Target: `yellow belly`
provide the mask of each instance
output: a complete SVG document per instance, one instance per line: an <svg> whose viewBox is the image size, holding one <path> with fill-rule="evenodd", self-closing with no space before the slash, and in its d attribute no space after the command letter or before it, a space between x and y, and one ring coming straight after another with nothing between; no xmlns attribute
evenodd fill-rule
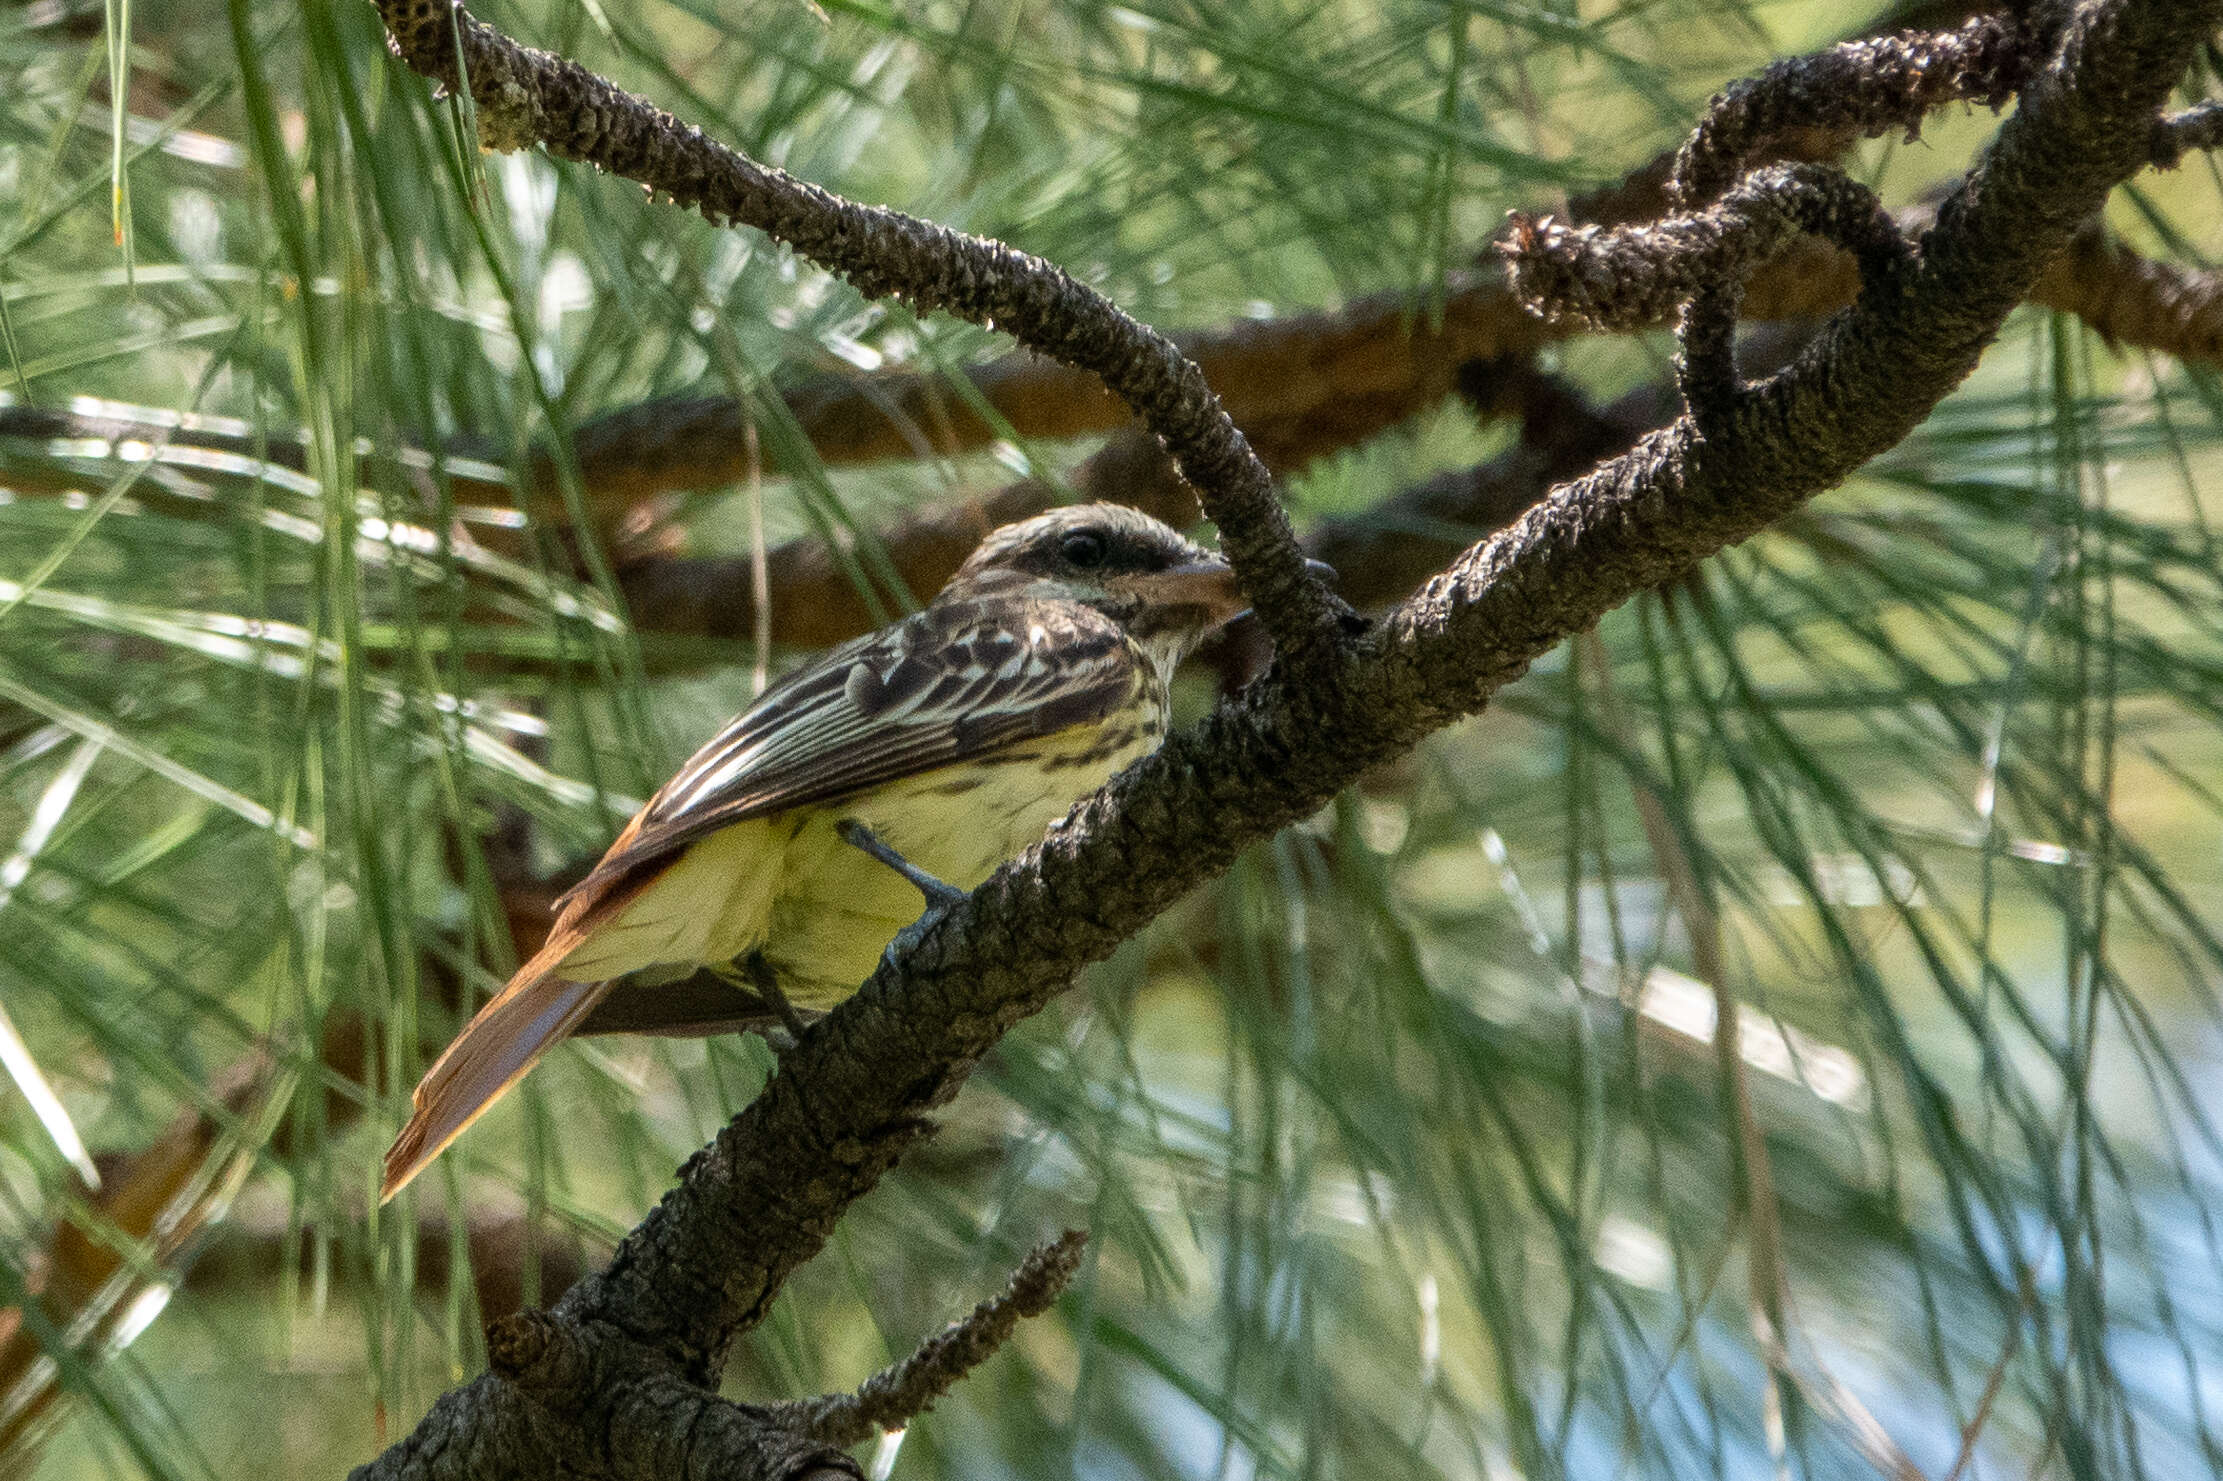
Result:
<svg viewBox="0 0 2223 1481"><path fill-rule="evenodd" d="M796 1006L824 1010L852 993L871 972L891 939L922 912L920 892L902 876L839 838L836 823L855 817L915 866L960 889L973 889L1006 860L1039 839L1050 824L1155 743L1155 735L1139 731L1112 744L1098 726L1079 726L985 762L915 777L833 805L812 806L736 824L695 843L629 906L563 962L562 975L573 980L606 979L653 967L716 966L759 952Z"/></svg>

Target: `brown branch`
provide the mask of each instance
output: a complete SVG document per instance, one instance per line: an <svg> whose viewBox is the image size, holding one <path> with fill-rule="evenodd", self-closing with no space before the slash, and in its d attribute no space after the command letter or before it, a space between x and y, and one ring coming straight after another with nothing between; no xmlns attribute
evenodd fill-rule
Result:
<svg viewBox="0 0 2223 1481"><path fill-rule="evenodd" d="M127 1158L101 1158L99 1190L79 1190L84 1216L63 1218L35 1256L26 1251L32 1293L44 1322L27 1321L21 1309L0 1306L0 1394L10 1401L0 1424L0 1454L10 1454L41 1426L62 1394L60 1365L40 1370L40 1360L48 1356L40 1329L69 1334L81 1351L97 1352L143 1296L178 1277L193 1244L230 1194L230 1171L218 1156L227 1132L261 1102L271 1083L272 1062L259 1052L231 1067L211 1085L209 1107L181 1111L161 1136ZM146 1255L146 1267L127 1260L126 1242Z"/></svg>
<svg viewBox="0 0 2223 1481"><path fill-rule="evenodd" d="M1600 329L1627 330L1662 322L1703 287L1742 284L1753 270L1803 233L1846 247L1869 276L1883 276L1907 258L1910 248L1871 191L1834 170L1810 166L1773 166L1749 175L1704 209L1646 224L1615 227L1573 226L1554 217L1513 217L1513 229L1500 246L1516 296L1542 319L1574 319Z"/></svg>
<svg viewBox="0 0 2223 1481"><path fill-rule="evenodd" d="M2223 362L2223 275L2151 260L2095 224L2077 235L2032 288L2030 302L2081 318L2113 346L2152 349L2192 362ZM1288 471L1372 435L1451 392L1460 368L1449 356L1512 341L1525 347L1563 334L1522 310L1500 283L1489 291L1499 309L1527 326L1525 342L1485 333L1447 318L1441 338L1418 332L1410 342L1355 336L1338 349L1296 330L1332 315L1289 320L1288 352L1334 371L1319 382L1325 395L1349 365L1396 363L1378 398L1342 398L1343 413L1245 422L1253 444L1276 471ZM752 637L748 556L678 554L659 548L622 561L618 574L634 626L644 634L741 640ZM591 503L615 519L632 511L634 500L727 481L716 424L734 422L728 402L700 402L641 445L608 435L585 467ZM937 591L987 528L1046 509L1064 494L1046 481L1028 480L902 516L878 536L911 592ZM1437 566L1394 556L1382 575L1368 567L1371 547L1449 551L1445 540L1413 541L1398 535L1402 516L1440 506L1457 484L1501 489L1505 469L1485 466L1395 496L1378 520L1363 517L1308 543L1342 573L1341 593L1363 607L1395 601ZM773 641L792 647L824 647L869 629L873 616L835 555L815 536L778 545L769 563ZM1853 256L1826 240L1802 236L1786 244L1747 284L1742 318L1798 322L1850 303L1860 278ZM1116 435L1068 478L1079 496L1130 503L1182 525L1195 517L1194 496L1153 438L1133 429ZM158 413L97 416L0 405L0 440L144 440L159 433ZM57 495L86 487L87 478L68 463L7 454L0 484L26 494ZM1492 364L1490 412L1518 412L1529 380L1517 355ZM644 430L658 426L667 403L647 403L613 415ZM183 428L171 434L180 447L228 446L230 438ZM820 454L837 461L863 449L820 428ZM1490 529L1503 494L1477 492L1475 529ZM301 447L274 440L268 453L279 466L299 466ZM201 518L223 507L171 499L168 512ZM1916 236L1933 217L1922 211L1900 217L1901 232ZM473 485L465 493L508 498L499 485ZM1270 382L1264 350L1250 373ZM1386 335L1397 316L1385 312L1376 326ZM692 457L681 456L694 436L706 437ZM1354 532L1371 527L1380 538L1360 541ZM1241 395L1223 398L1243 418ZM1673 156L1654 162L1661 179Z"/></svg>
<svg viewBox="0 0 2223 1481"><path fill-rule="evenodd" d="M529 1473L564 1455L609 1474L638 1474L657 1448L648 1424L683 1426L689 1463L711 1464L703 1426L725 1425L714 1459L734 1476L788 1475L797 1461L753 1441L709 1393L735 1336L761 1319L791 1271L820 1248L849 1204L873 1187L1003 1033L1253 841L1315 810L1360 773L1479 706L1543 653L1623 601L1790 512L1908 434L1965 375L2068 238L2147 157L2153 116L2196 45L2223 19L2223 0L2097 0L2079 7L1983 161L1944 204L1918 259L1867 287L1788 368L1756 386L1731 385L1701 431L1689 415L1541 503L1499 536L1469 551L1394 613L1297 678L1281 666L1079 806L1045 841L944 912L797 1043L763 1093L683 1169L680 1183L623 1243L607 1269L576 1286L546 1319L580 1377L554 1404L493 1377L447 1395L413 1436L364 1471L365 1476ZM595 1445L616 1424L626 1443Z"/></svg>
<svg viewBox="0 0 2223 1481"><path fill-rule="evenodd" d="M1306 456L1347 446L1438 402L1448 393L1459 366L1478 359L1511 360L1565 337L1518 309L1495 273L1453 273L1424 305L1401 293L1374 294L1339 309L1188 331L1171 338L1196 363L1269 468L1287 473ZM940 376L905 372L812 380L784 391L786 405L824 464L842 466L979 450L1008 428L1022 438L1057 441L1118 431L1130 421L1125 408L1094 375L1039 355L1020 353L962 371L971 388L960 396ZM597 529L613 544L639 505L670 494L726 488L747 477L750 453L746 415L727 397L658 397L589 417L573 430L571 449ZM444 445L458 501L505 507L521 503L558 526L569 516L557 493L556 460L541 450L523 473L523 495L505 473L473 471L503 461L503 444L465 436ZM1669 150L1615 182L1570 200L1565 214L1577 221L1613 224L1650 219L1666 207L1664 188L1676 156ZM0 402L0 438L146 438L162 418L85 417ZM1813 162L1836 158L1851 140L1845 131L1803 126L1794 120L1774 139L1762 141L1753 159ZM1983 0L1934 0L1900 8L1880 22L1885 27L1958 25ZM178 442L252 457L258 444L250 428L226 433L204 418L204 430L181 429ZM32 462L17 462L6 477L20 492L56 493L79 487L78 481ZM265 455L278 465L305 471L306 455L298 439L271 437ZM365 460L364 483L386 467L376 455ZM994 410L996 422L976 413L973 396ZM500 549L499 529L484 529L481 538Z"/></svg>
<svg viewBox="0 0 2223 1481"><path fill-rule="evenodd" d="M727 1476L734 1457L748 1458L748 1476L854 1478L858 1470L838 1450L911 1422L1008 1341L1022 1319L1049 1311L1079 1266L1087 1235L1070 1230L1032 1251L1002 1291L852 1392L770 1405L733 1403L642 1362L626 1341L588 1332L545 1311L517 1310L490 1323L487 1333L489 1369L507 1385L495 1410L463 1438L473 1448L461 1474L515 1473L522 1459L533 1466L556 1458L516 1454L541 1447L531 1417L537 1411L585 1411L598 1431L612 1436L603 1463L614 1474Z"/></svg>
<svg viewBox="0 0 2223 1481"><path fill-rule="evenodd" d="M1979 102L1996 110L2009 100L2043 55L2035 29L2008 15L1979 15L1952 32L1910 32L1867 38L1773 64L1757 77L1736 84L1714 100L1707 115L1677 154L1669 198L1688 208L1715 200L1783 132L1794 126L1870 138L1901 131L1916 136L1926 115L1951 101Z"/></svg>
<svg viewBox="0 0 2223 1481"><path fill-rule="evenodd" d="M1432 311L1403 293L1376 293L1335 310L1230 325L1172 336L1198 366L1268 468L1287 474L1312 459L1354 445L1444 400L1464 366L1480 360L1509 364L1567 334L1520 309L1498 274L1450 274ZM1003 432L973 409L976 396L1017 436L1054 442L1103 433L1155 453L1154 440L1132 430L1126 409L1093 374L1024 351L964 371L972 394L958 397L939 376L905 373L811 381L785 392L786 404L822 464L839 466L977 451ZM572 434L572 452L597 530L624 558L644 507L672 494L729 487L749 475L748 425L743 409L727 398L666 396L587 418ZM497 469L502 452L484 440L465 437L445 445L451 490L471 522L473 504L500 509L522 504L559 529L569 509L556 495L555 459L536 452L519 493ZM172 418L152 409L91 415L0 401L0 440L105 443L150 439ZM1670 151L1613 184L1570 201L1570 217L1607 223L1647 219L1664 208ZM297 473L308 465L299 439L265 437L217 418L199 418L174 430L179 445L265 460ZM10 458L5 483L21 492L50 496L80 488L83 480L64 466L21 455ZM1835 134L1792 130L1770 150L1772 158L1832 158L1845 143ZM363 460L362 479L422 475L374 455ZM912 589L931 590L955 567L926 560ZM506 549L515 538L481 518L473 533L491 548ZM840 567L812 540L805 560L838 577ZM1055 495L1046 484L1026 484L1037 500L1025 513L1039 512ZM1118 486L1108 478L1082 484L1092 498ZM668 556L646 541L640 565ZM806 581L795 587L816 597L834 588ZM776 619L792 620L793 604L774 601ZM779 640L816 644L807 627ZM909 557L899 542L891 551L909 576ZM1178 488L1164 496L1170 506L1194 495ZM1116 461L1132 466L1145 454L1129 452ZM852 592L833 597L863 609ZM687 622L673 631L711 631Z"/></svg>
<svg viewBox="0 0 2223 1481"><path fill-rule="evenodd" d="M923 597L937 591L989 530L1061 503L1064 494L1050 483L1029 478L980 495L905 513L878 535L907 589ZM752 614L734 600L735 591L746 590L748 556L662 556L632 562L618 573L632 620L642 631L728 638L743 637ZM872 628L874 616L834 551L814 535L784 542L771 553L769 569L773 637L782 644L821 648ZM1116 436L1076 470L1070 481L1078 494L1137 506L1179 526L1194 522L1197 512L1196 496L1154 438L1133 431Z"/></svg>
<svg viewBox="0 0 2223 1481"><path fill-rule="evenodd" d="M1510 525L1558 484L1627 449L1645 433L1672 420L1677 407L1671 386L1645 386L1599 410L1572 386L1549 376L1532 376L1520 409L1521 433L1513 448L1482 464L1441 474L1388 496L1361 514L1321 522L1306 540L1310 553L1336 567L1341 593L1361 610L1377 610L1401 601L1471 543Z"/></svg>
<svg viewBox="0 0 2223 1481"><path fill-rule="evenodd" d="M1530 416L1526 408L1540 379L1514 362L1488 365L1491 411L1522 416L1524 432L1514 451L1473 468L1445 473L1387 497L1371 511L1320 525L1305 541L1307 550L1340 572L1339 593L1363 610L1399 601L1465 542L1509 523L1550 488L1668 419L1653 389L1638 391L1601 415L1614 430L1585 457L1563 435L1600 430L1581 414ZM2116 348L2154 348L2194 363L2223 361L2223 273L2188 269L2147 258L2095 222L2080 230L2047 267L2029 294L2030 303L2078 317ZM981 496L909 513L880 534L883 544L914 592L936 591L988 527L1048 508L1057 495L1043 483L1027 480ZM738 556L655 558L620 573L636 623L646 631L727 638L744 636L732 597L746 573ZM805 538L778 547L772 561L776 632L782 642L821 647L856 635L872 625L864 604L819 540ZM1829 239L1801 236L1784 244L1748 283L1741 316L1795 328L1852 302L1860 279L1856 257ZM1178 523L1191 509L1185 485L1150 471L1152 447L1135 457L1121 438L1079 469L1073 483L1081 496L1131 503ZM1932 224L1934 212L1902 214L1898 229L1911 237ZM1118 475L1098 476L1108 463Z"/></svg>
<svg viewBox="0 0 2223 1481"><path fill-rule="evenodd" d="M2083 320L2112 347L2172 346L2169 352L2185 359L2212 362L2223 358L2223 272L2194 270L2147 258L2095 222L2077 233L2031 291L2032 302Z"/></svg>

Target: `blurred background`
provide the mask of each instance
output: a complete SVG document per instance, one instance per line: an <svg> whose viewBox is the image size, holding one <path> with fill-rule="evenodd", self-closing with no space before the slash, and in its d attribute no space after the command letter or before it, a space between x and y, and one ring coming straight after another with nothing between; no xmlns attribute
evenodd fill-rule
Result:
<svg viewBox="0 0 2223 1481"><path fill-rule="evenodd" d="M2222 1469L2223 557L2205 505L2223 495L2219 174L2205 158L2136 180L1959 394L1857 481L1556 652L1494 705L1244 859L1018 1031L740 1349L727 1391L770 1399L851 1387L996 1287L1027 1246L1070 1224L1095 1236L1067 1299L868 1465L874 1477L2189 1477ZM0 16L0 1475L63 1478L341 1474L480 1367L487 1318L552 1296L609 1248L768 1073L760 1041L597 1038L564 1048L399 1202L375 1209L376 1163L424 1063L543 930L547 902L681 758L793 656L913 606L997 519L1086 494L1195 514L1102 395L978 330L872 303L749 232L720 232L591 170L475 149L469 114L393 64L364 0L36 0ZM1040 252L1192 344L1355 598L1378 604L1659 416L1667 337L1575 338L1510 310L1487 253L1507 208L1655 213L1657 176L1628 183L1735 76L1885 20L1884 6L1592 0L502 0L478 13L813 181ZM1847 167L1917 214L1997 125L1954 108L1914 140L1857 143ZM1829 260L1755 286L1748 356L1779 358L1846 289ZM1244 666L1239 643L1186 681L1192 713Z"/></svg>

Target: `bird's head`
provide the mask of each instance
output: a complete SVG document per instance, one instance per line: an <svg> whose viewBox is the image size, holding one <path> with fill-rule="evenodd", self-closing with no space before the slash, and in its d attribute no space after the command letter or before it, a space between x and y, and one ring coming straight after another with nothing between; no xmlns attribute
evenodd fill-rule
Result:
<svg viewBox="0 0 2223 1481"><path fill-rule="evenodd" d="M1169 668L1213 631L1246 609L1247 602L1228 563L1158 520L1128 507L1098 503L1066 507L994 530L960 569L937 601L992 596L1025 596L1081 602L1105 613Z"/></svg>

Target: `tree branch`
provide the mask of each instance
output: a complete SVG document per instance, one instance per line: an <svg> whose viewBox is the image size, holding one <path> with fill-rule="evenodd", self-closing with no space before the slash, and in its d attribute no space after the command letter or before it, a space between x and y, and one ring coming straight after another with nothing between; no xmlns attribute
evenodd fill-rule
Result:
<svg viewBox="0 0 2223 1481"><path fill-rule="evenodd" d="M2009 100L2043 55L2035 29L2015 16L1986 14L1950 32L1903 32L1852 41L1806 56L1785 59L1716 97L1707 115L1676 155L1669 198L1688 208L1717 198L1769 143L1794 126L1872 138L1900 130L1915 136L1927 114L1952 101L1974 101L1998 110Z"/></svg>
<svg viewBox="0 0 2223 1481"><path fill-rule="evenodd" d="M714 1383L733 1338L761 1318L788 1275L819 1248L847 1206L877 1182L1005 1031L1252 842L1317 808L1361 772L1483 704L1538 656L1628 598L1777 520L1906 435L1969 370L2052 257L2150 153L2154 115L2196 44L2223 18L2223 0L2107 0L2078 7L1985 158L1941 208L1916 257L1877 277L1788 368L1755 386L1732 386L1702 426L1689 415L1551 497L1431 581L1386 620L1297 675L1284 664L1076 808L1061 827L886 959L863 989L806 1032L763 1093L682 1170L681 1181L621 1246L608 1269L575 1286L547 1319L573 1333L609 1333L680 1382ZM498 1415L520 1402L517 1388L486 1377L443 1400L434 1417L450 1429L477 1404ZM390 1453L368 1475L437 1474L413 1448Z"/></svg>
<svg viewBox="0 0 2223 1481"><path fill-rule="evenodd" d="M1493 309L1461 327L1458 305L1473 307L1483 290L1456 290L1441 333L1397 340L1390 325L1402 308L1364 300L1343 315L1309 315L1256 327L1288 330L1238 356L1235 384L1222 385L1223 360L1200 348L1201 363L1269 466L1282 473L1361 441L1449 394L1465 371L1489 366L1488 415L1519 411L1533 377L1520 354L1487 359L1492 347L1530 348L1582 327L1574 315L1549 325L1523 311L1502 281L1486 290ZM2048 267L2030 294L2031 303L2079 317L2113 347L2154 349L2194 363L2223 361L2223 274L2149 259L2092 221ZM740 414L724 400L646 402L586 423L576 438L590 503L615 526L641 501L738 478ZM1502 464L1444 476L1386 499L1379 513L1345 522L1331 552L1319 532L1309 547L1341 572L1340 594L1362 607L1398 600L1438 564L1415 568L1413 550L1445 551L1443 539L1415 540L1406 518L1427 506L1431 518L1490 529L1507 519ZM120 406L99 414L0 403L0 484L25 495L53 496L88 487L75 463L164 437L188 459L201 447L251 457L251 439L230 437L217 425L165 429L161 411ZM636 630L658 636L750 640L752 611L732 595L748 588L750 556L623 548L618 576ZM936 591L989 528L1050 508L1062 492L1043 480L1027 480L905 514L877 536L912 592ZM794 647L821 648L868 630L874 618L840 562L815 535L785 542L769 552L773 641ZM1852 300L1860 278L1852 256L1821 237L1792 240L1748 282L1741 317L1789 322L1833 311ZM1081 496L1130 503L1179 525L1195 519L1195 497L1154 437L1135 429L1118 433L1068 477ZM827 462L914 454L909 442L880 443L854 427L805 421ZM1027 391L1004 409L1026 436L1066 435ZM468 462L456 481L458 497L509 502L508 486L475 480ZM1322 408L1285 414L1261 408L1259 386L1297 387L1285 404ZM273 438L265 443L269 462L298 470L305 457L299 444ZM167 500L165 510L190 518L223 511L207 501ZM1459 483L1490 490L1467 512L1448 494ZM1934 216L1926 210L1899 216L1901 233L1918 236ZM1076 436L1116 422L1117 409L1071 429ZM1657 204L1670 156L1663 156L1649 191ZM1528 327L1500 335L1501 315ZM490 526L479 537L497 547L504 535ZM1355 326L1379 313L1384 321L1361 334ZM987 377L1018 357L969 373ZM1581 222L1589 212L1571 205L1566 219Z"/></svg>
<svg viewBox="0 0 2223 1481"><path fill-rule="evenodd" d="M1739 291L1754 268L1782 250L1801 232L1845 247L1869 277L1887 274L1908 257L1908 245L1871 191L1836 170L1810 166L1775 166L1750 174L1702 210L1642 225L1573 227L1553 217L1513 217L1513 230L1500 245L1515 295L1540 318L1574 318L1599 329L1626 330L1660 322L1706 288L1735 284Z"/></svg>
<svg viewBox="0 0 2223 1481"><path fill-rule="evenodd" d="M908 1423L1008 1341L1021 1319L1049 1311L1078 1268L1088 1238L1083 1231L1070 1230L1032 1251L1002 1292L978 1304L970 1315L927 1340L907 1358L871 1378L854 1393L831 1395L782 1407L796 1414L807 1431L819 1442L844 1448Z"/></svg>

